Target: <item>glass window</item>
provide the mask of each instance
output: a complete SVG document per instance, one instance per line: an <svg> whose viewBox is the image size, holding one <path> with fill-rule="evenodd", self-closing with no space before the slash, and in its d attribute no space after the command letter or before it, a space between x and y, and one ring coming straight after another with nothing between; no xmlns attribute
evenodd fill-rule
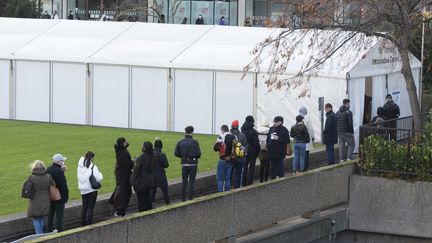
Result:
<svg viewBox="0 0 432 243"><path fill-rule="evenodd" d="M231 1L230 6L230 12L229 21L229 25L233 26L237 26L238 24L238 2L236 1Z"/></svg>
<svg viewBox="0 0 432 243"><path fill-rule="evenodd" d="M171 14L170 18L170 23L179 24L189 24L191 23L190 16L190 8L191 4L190 1L171 0L170 9Z"/></svg>
<svg viewBox="0 0 432 243"><path fill-rule="evenodd" d="M168 0L154 0L153 7L155 9L154 11L153 22L158 23L163 22L165 23L169 21L168 16ZM159 18L159 15L163 19L162 22ZM160 14L158 15L156 12L156 9L158 13Z"/></svg>
<svg viewBox="0 0 432 243"><path fill-rule="evenodd" d="M229 8L230 3L228 2L220 1L216 1L215 4L215 24L224 25L229 25L230 19L229 12L230 14ZM221 18L223 17L224 19Z"/></svg>
<svg viewBox="0 0 432 243"><path fill-rule="evenodd" d="M191 19L192 24L194 24L201 23L206 25L209 24L213 24L214 18L213 19L214 9L214 5L213 1L203 1L193 0L192 3L192 17L191 15L192 21ZM202 16L202 22L199 18L199 16Z"/></svg>

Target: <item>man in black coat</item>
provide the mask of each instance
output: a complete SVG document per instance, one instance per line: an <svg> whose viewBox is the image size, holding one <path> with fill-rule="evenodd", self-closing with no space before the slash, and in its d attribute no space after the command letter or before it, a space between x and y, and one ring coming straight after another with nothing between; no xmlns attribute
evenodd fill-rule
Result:
<svg viewBox="0 0 432 243"><path fill-rule="evenodd" d="M56 154L52 157L53 163L47 170L47 173L51 175L51 176L55 182L56 186L59 190L61 196L61 200L51 202L49 215L47 224L48 226L48 232L53 232L53 220L55 215L56 228L60 233L63 229L63 223L64 211L65 205L68 200L68 188L66 178L64 172L66 170L65 161L68 159L60 154Z"/></svg>
<svg viewBox="0 0 432 243"><path fill-rule="evenodd" d="M284 177L284 164L283 162L286 155L287 149L286 151L287 146L290 142L290 137L289 132L287 128L283 126L283 117L279 116L274 118L274 125L270 129L267 138L267 145L271 167L271 179L276 179L276 176Z"/></svg>
<svg viewBox="0 0 432 243"><path fill-rule="evenodd" d="M385 126L388 127L393 128L397 128L397 123L396 119L400 116L400 110L399 106L395 103L393 102L391 94L387 94L386 98L386 102L383 106L384 111L384 115L387 119L392 120L385 123ZM393 141L397 139L397 132L396 130L392 130L391 132L390 130L390 137Z"/></svg>
<svg viewBox="0 0 432 243"><path fill-rule="evenodd" d="M323 132L323 136L322 141L326 146L326 150L327 154L328 164L335 164L334 146L337 142L338 137L337 130L337 117L335 113L334 113L332 109L332 105L328 102L325 106L326 118L325 126Z"/></svg>
<svg viewBox="0 0 432 243"><path fill-rule="evenodd" d="M242 126L241 130L246 136L248 147L246 159L243 172L242 181L243 186L250 185L254 184L253 183L254 171L257 158L259 154L260 148L259 140L257 131L254 128L254 120L253 116L247 116L243 125Z"/></svg>
<svg viewBox="0 0 432 243"><path fill-rule="evenodd" d="M182 201L186 201L186 188L189 181L189 195L188 199L193 200L195 177L196 179L198 160L201 156L201 152L199 144L197 140L193 139L193 135L194 129L192 126L187 126L185 129L185 137L177 143L174 155L179 158L181 158L182 170Z"/></svg>
<svg viewBox="0 0 432 243"><path fill-rule="evenodd" d="M353 115L350 109L350 99L344 99L343 104L340 108L336 115L337 115L337 129L339 141L339 153L341 161L349 160L353 160L353 153L355 145L354 133L353 122Z"/></svg>

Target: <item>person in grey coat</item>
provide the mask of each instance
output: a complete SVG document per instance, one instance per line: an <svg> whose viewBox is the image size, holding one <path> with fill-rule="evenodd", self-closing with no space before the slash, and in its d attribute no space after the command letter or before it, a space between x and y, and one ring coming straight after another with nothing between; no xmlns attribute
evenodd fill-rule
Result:
<svg viewBox="0 0 432 243"><path fill-rule="evenodd" d="M34 228L36 234L42 234L44 225L44 217L50 214L50 201L49 190L50 186L55 186L55 183L51 176L47 172L46 167L42 161L37 160L32 164L31 168L32 176L31 174L30 179L33 184L33 188L35 193L33 198L30 199L28 205L27 216L32 218Z"/></svg>

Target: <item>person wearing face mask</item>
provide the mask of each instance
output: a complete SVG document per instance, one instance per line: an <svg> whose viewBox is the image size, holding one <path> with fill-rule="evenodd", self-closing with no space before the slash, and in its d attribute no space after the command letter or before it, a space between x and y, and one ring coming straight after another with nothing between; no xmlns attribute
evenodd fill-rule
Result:
<svg viewBox="0 0 432 243"><path fill-rule="evenodd" d="M290 142L290 137L288 129L283 125L284 119L280 116L276 116L274 119L274 125L270 129L267 138L267 146L269 155L271 172L270 173L271 179L276 179L277 175L279 178L284 177L284 159L286 155L287 151L287 146Z"/></svg>
<svg viewBox="0 0 432 243"><path fill-rule="evenodd" d="M337 124L339 149L340 161L351 160L353 159L353 153L355 145L354 135L353 120L353 115L350 109L350 99L344 99L343 104L340 108L336 115L337 115Z"/></svg>
<svg viewBox="0 0 432 243"><path fill-rule="evenodd" d="M117 139L116 144L114 145L116 157L115 172L116 186L115 190L112 195L110 201L113 204L116 211L115 216L120 216L124 217L126 214L126 209L128 206L129 202L132 192L129 178L130 178L134 164L132 160L131 156L127 149L129 144L125 138L122 137Z"/></svg>

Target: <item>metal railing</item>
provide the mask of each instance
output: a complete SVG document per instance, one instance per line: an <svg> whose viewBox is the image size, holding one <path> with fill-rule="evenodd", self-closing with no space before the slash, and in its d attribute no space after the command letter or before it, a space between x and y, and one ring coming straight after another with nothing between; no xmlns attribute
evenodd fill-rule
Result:
<svg viewBox="0 0 432 243"><path fill-rule="evenodd" d="M425 129L427 125L431 123L429 113L424 113L422 116L422 130L415 130L412 116L389 120L383 122L364 125L360 127L360 160L359 165L363 173L370 175L376 175L394 177L403 179L432 180L432 134L430 129Z"/></svg>

